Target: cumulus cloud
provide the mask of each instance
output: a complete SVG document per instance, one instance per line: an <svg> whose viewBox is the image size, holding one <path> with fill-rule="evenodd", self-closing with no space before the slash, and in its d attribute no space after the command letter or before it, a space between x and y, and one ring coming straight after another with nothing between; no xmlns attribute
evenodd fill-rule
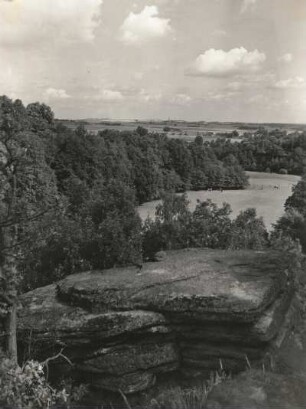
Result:
<svg viewBox="0 0 306 409"><path fill-rule="evenodd" d="M242 0L242 3L240 11L242 14L246 12L251 8L254 8L255 5L257 0Z"/></svg>
<svg viewBox="0 0 306 409"><path fill-rule="evenodd" d="M230 100L237 96L239 94L237 91L225 90L220 90L218 91L211 91L207 92L207 93L203 99L205 99L209 101L221 101L225 102L226 100Z"/></svg>
<svg viewBox="0 0 306 409"><path fill-rule="evenodd" d="M221 49L209 49L197 57L192 67L187 73L188 75L203 76L227 76L259 71L266 59L266 55L256 49L250 52L243 47L231 49L227 52Z"/></svg>
<svg viewBox="0 0 306 409"><path fill-rule="evenodd" d="M188 95L184 93L181 93L174 95L170 100L171 103L181 105L188 105L192 100L192 98Z"/></svg>
<svg viewBox="0 0 306 409"><path fill-rule="evenodd" d="M120 29L121 33L121 40L127 44L139 44L144 43L152 39L161 38L165 36L171 31L170 25L170 21L171 20L159 17L159 13L158 6L146 6L139 14L131 12L124 21Z"/></svg>
<svg viewBox="0 0 306 409"><path fill-rule="evenodd" d="M45 97L47 97L49 99L65 99L70 98L70 97L64 89L48 88L45 92Z"/></svg>
<svg viewBox="0 0 306 409"><path fill-rule="evenodd" d="M279 56L279 61L287 63L289 63L293 61L293 57L291 53L285 53L285 54L280 57Z"/></svg>
<svg viewBox="0 0 306 409"><path fill-rule="evenodd" d="M125 99L125 97L120 91L112 89L103 89L105 90L101 91L96 90L96 93L92 95L86 95L82 97L83 99L88 101L109 102L119 102Z"/></svg>
<svg viewBox="0 0 306 409"><path fill-rule="evenodd" d="M124 99L124 98L123 94L119 91L115 90L107 89L103 91L100 97L102 100L111 102L120 101Z"/></svg>
<svg viewBox="0 0 306 409"><path fill-rule="evenodd" d="M77 41L92 41L94 37L94 30L99 22L101 7L103 0L17 0L3 1L0 1L0 45L16 46L33 45L42 42L47 41L51 44L60 41L68 42Z"/></svg>
<svg viewBox="0 0 306 409"><path fill-rule="evenodd" d="M141 89L138 95L139 99L144 102L155 102L160 101L163 97L162 93L159 92L147 91L145 89Z"/></svg>
<svg viewBox="0 0 306 409"><path fill-rule="evenodd" d="M277 81L274 85L275 88L282 89L297 89L304 88L306 85L306 81L303 77L297 76L295 77L290 78L286 79Z"/></svg>

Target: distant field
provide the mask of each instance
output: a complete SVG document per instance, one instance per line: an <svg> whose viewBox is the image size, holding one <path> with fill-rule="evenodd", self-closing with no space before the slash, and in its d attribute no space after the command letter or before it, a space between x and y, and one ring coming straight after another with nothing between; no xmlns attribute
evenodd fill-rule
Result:
<svg viewBox="0 0 306 409"><path fill-rule="evenodd" d="M196 122L174 121L101 121L97 122L91 121L85 123L85 127L90 131L94 133L107 129L112 129L120 131L133 131L139 126L145 127L151 132L163 133L166 126L170 128L166 135L171 138L181 138L188 141L192 140L199 134L203 135L205 140L210 140L214 139L216 133L229 133L235 130L241 135L246 132L251 132L258 129L261 125L257 124L228 123L210 122ZM297 130L302 130L304 126L296 125L268 124L264 126L269 130L278 128L287 130L287 132L293 132ZM81 121L64 121L60 121L72 129L76 128Z"/></svg>
<svg viewBox="0 0 306 409"><path fill-rule="evenodd" d="M197 199L202 201L210 199L220 206L224 202L229 203L233 211L232 216L234 217L238 215L240 211L251 207L255 207L258 215L263 217L266 227L270 230L272 226L284 212L284 204L288 196L290 196L292 188L299 180L299 176L252 172L247 172L250 178L250 185L246 190L232 191L225 191L221 192L217 191L210 192L206 191L188 191L188 197L190 204L190 209L194 209L197 203ZM154 201L143 204L137 208L143 221L147 216L154 217L156 205L161 201Z"/></svg>

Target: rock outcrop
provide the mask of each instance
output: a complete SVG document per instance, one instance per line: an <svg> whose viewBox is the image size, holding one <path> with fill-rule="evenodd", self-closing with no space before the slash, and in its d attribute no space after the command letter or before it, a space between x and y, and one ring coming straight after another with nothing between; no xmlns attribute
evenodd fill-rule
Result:
<svg viewBox="0 0 306 409"><path fill-rule="evenodd" d="M215 387L209 395L206 407L208 409L225 409L229 408L242 409L260 409L283 408L304 408L306 405L306 378L290 375L285 376L280 374L251 370L241 374L234 379L225 382Z"/></svg>
<svg viewBox="0 0 306 409"><path fill-rule="evenodd" d="M177 371L187 374L206 374L218 368L221 361L224 368L233 371L243 370L248 362L261 364L266 359L271 360L296 320L298 308L294 296L293 267L280 254L271 252L202 250L170 251L158 262L146 263L140 271L136 267L116 268L105 271L92 271L69 276L57 284L35 290L22 296L22 307L19 312L19 338L24 351L30 346L39 358L44 358L63 348L67 357L73 362L75 372L95 386L113 391L120 390L126 393L141 391L153 385L159 374Z"/></svg>

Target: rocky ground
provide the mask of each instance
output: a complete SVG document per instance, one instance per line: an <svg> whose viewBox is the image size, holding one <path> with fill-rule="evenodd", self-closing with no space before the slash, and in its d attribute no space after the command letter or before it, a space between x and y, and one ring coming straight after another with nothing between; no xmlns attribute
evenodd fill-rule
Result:
<svg viewBox="0 0 306 409"><path fill-rule="evenodd" d="M260 373L277 370L297 375L296 368L301 367L300 376L304 374L305 358L300 358L304 342L303 333L298 331L301 325L300 302L296 294L295 265L280 253L248 251L198 250L169 251L159 262L144 264L142 268L133 267L81 273L68 277L57 284L35 290L22 296L18 327L19 347L26 355L42 360L61 351L71 360L73 368L64 360L58 361L52 371L55 376L73 375L76 379L90 384L93 391L120 391L127 395L153 390L170 381L198 379L203 379L222 366L226 372L236 373L251 367L260 369Z"/></svg>

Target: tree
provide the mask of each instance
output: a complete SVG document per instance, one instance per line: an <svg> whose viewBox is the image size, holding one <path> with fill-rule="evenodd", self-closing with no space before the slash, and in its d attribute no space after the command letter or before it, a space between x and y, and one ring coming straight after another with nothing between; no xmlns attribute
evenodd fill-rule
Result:
<svg viewBox="0 0 306 409"><path fill-rule="evenodd" d="M303 214L292 208L289 208L281 218L277 222L274 226L274 229L272 233L272 239L273 239L279 236L290 237L294 241L299 241L303 252L306 253L306 220Z"/></svg>
<svg viewBox="0 0 306 409"><path fill-rule="evenodd" d="M252 208L246 210L241 212L232 223L231 230L229 248L234 249L261 249L266 247L268 243L268 234L262 219L256 216L256 209Z"/></svg>
<svg viewBox="0 0 306 409"><path fill-rule="evenodd" d="M6 330L7 334L7 352L13 361L17 361L16 318L17 299L21 273L19 266L20 261L25 257L31 242L36 239L36 227L43 215L53 209L57 200L57 193L54 175L46 163L44 151L44 142L37 132L38 129L42 130L51 119L49 110L44 106L36 105L26 109L18 102L14 103L6 97L0 97L0 148L1 152L0 171L1 188L0 193L0 234L1 238L0 259L0 265L3 290L3 295L8 305ZM35 114L38 110L41 115L42 126L39 126L39 117Z"/></svg>
<svg viewBox="0 0 306 409"><path fill-rule="evenodd" d="M136 129L136 133L141 136L146 136L148 134L148 130L145 128L141 126L138 126Z"/></svg>
<svg viewBox="0 0 306 409"><path fill-rule="evenodd" d="M152 260L156 252L160 250L168 250L189 247L188 242L188 229L191 217L191 213L188 208L188 202L186 194L178 195L171 193L164 193L162 196L162 202L156 207L155 220L148 218L145 222L143 228L143 250L144 258Z"/></svg>
<svg viewBox="0 0 306 409"><path fill-rule="evenodd" d="M306 217L306 174L304 175L303 175L301 179L293 188L293 192L291 196L286 200L285 204L285 208L286 210L293 209L299 212L305 217Z"/></svg>
<svg viewBox="0 0 306 409"><path fill-rule="evenodd" d="M190 236L190 242L193 247L225 248L227 248L231 226L231 221L229 217L231 210L230 205L225 203L220 208L210 200L206 200L206 201L198 203L192 215L192 220Z"/></svg>

